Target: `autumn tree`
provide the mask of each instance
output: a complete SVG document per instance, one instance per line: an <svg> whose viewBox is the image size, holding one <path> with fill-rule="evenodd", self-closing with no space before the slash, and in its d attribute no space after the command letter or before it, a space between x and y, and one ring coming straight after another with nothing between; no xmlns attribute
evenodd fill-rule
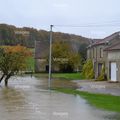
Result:
<svg viewBox="0 0 120 120"><path fill-rule="evenodd" d="M2 76L1 74L0 82L0 84L3 79L5 82L5 86L9 85L8 84L8 80L11 76L15 76L14 75L19 73L19 71L21 71L25 70L25 69L27 66L26 61L27 57L31 55L31 54L27 48L19 45L15 46L9 46L1 47L0 50L0 69Z"/></svg>
<svg viewBox="0 0 120 120"><path fill-rule="evenodd" d="M52 54L53 66L58 66L61 72L73 72L73 70L77 68L80 64L81 59L79 54L74 51L68 42L62 41L57 41L53 43L52 50Z"/></svg>

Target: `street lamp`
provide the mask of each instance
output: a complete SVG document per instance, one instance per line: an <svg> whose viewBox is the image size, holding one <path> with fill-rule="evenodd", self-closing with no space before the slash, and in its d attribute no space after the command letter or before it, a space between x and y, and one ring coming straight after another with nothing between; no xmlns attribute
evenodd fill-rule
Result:
<svg viewBox="0 0 120 120"><path fill-rule="evenodd" d="M49 51L49 73L48 84L48 88L51 89L51 79L52 67L51 69L52 63L52 31L53 25L50 25L50 43L49 48L50 46Z"/></svg>

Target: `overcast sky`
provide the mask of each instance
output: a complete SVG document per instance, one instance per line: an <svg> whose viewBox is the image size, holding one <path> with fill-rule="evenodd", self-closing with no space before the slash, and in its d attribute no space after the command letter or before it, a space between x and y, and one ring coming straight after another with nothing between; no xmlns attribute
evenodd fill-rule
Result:
<svg viewBox="0 0 120 120"><path fill-rule="evenodd" d="M113 32L120 31L120 0L0 0L0 23L5 23L15 25L19 27L27 26L30 27L34 27L38 29L42 29L49 30L49 26L52 24L55 25L82 26L84 27L66 27L56 26L52 29L55 31L59 31L68 33L72 33L80 35L87 37L96 38L102 38L113 33Z"/></svg>

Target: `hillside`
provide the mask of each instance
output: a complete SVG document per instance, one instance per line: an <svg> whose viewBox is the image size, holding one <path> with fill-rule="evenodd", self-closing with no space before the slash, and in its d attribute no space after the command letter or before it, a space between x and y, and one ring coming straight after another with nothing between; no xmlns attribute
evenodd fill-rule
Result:
<svg viewBox="0 0 120 120"><path fill-rule="evenodd" d="M32 28L27 27L19 28L15 26L11 25L4 24L0 24L0 45L14 45L19 44L24 45L31 48L34 48L34 44L36 40L41 42L45 40L49 42L49 32L44 30L39 30ZM53 40L57 40L70 41L75 49L77 49L79 48L75 46L78 46L83 45L83 44L87 46L90 42L90 39L84 37L71 34L62 33L58 32L54 32L53 35Z"/></svg>

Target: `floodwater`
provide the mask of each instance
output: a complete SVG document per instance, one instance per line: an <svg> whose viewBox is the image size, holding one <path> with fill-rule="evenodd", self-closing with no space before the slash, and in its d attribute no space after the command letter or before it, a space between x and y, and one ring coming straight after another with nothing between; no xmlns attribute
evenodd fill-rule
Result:
<svg viewBox="0 0 120 120"><path fill-rule="evenodd" d="M1 85L0 90L0 120L120 120L120 115L117 113L110 112L99 110L89 105L86 100L85 100L78 96L70 95L65 94L53 91L46 90L47 86L47 80L34 77L25 76L23 77L18 77L11 80L10 80L9 84L9 88L5 88L3 84ZM58 85L61 81L56 81L52 83ZM62 85L68 84L62 80ZM70 84L71 86L71 83L67 83Z"/></svg>

